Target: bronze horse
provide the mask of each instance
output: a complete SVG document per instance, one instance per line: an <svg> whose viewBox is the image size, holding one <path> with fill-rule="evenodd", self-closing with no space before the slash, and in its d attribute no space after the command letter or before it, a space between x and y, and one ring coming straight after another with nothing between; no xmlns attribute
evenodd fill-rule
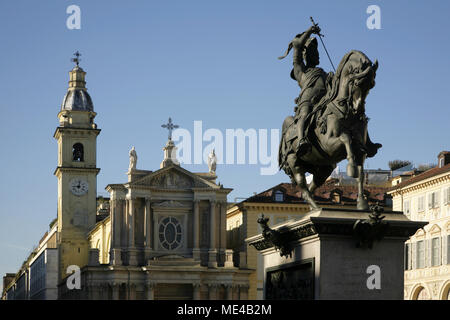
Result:
<svg viewBox="0 0 450 320"><path fill-rule="evenodd" d="M310 205L313 210L319 208L312 197L316 188L322 185L335 168L337 163L345 159L348 159L347 174L352 177L357 178L358 188L357 208L361 210L368 210L368 203L363 194L364 173L363 169L365 158L374 156L382 145L371 143L367 130L368 119L365 113L365 100L369 92L374 87L378 62L372 63L366 55L359 51L353 50L346 54L341 61L335 74L331 74L327 79L327 92L314 107L307 117L306 136L311 143L311 149L305 154L298 156L298 149L296 125L294 117L290 116L284 120L282 128L282 136L279 149L279 166L301 190L304 198ZM308 187L305 176L306 171L313 175L313 179Z"/></svg>

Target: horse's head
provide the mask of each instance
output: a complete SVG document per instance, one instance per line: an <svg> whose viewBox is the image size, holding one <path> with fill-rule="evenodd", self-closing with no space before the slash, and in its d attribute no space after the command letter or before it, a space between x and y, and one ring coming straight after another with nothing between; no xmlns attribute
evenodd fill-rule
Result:
<svg viewBox="0 0 450 320"><path fill-rule="evenodd" d="M340 77L340 89L338 95L339 100L346 100L349 107L351 107L354 113L364 113L365 109L365 100L369 92L375 85L376 71L378 67L378 62L372 63L368 57L363 52L353 50L344 57L339 66L336 75Z"/></svg>

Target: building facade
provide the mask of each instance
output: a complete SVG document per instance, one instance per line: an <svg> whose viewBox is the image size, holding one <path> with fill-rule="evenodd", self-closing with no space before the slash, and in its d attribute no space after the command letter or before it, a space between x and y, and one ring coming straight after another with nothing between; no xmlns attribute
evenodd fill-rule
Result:
<svg viewBox="0 0 450 320"><path fill-rule="evenodd" d="M393 210L403 211L406 216L412 220L430 222L424 228L420 230L405 243L405 287L404 298L410 300L426 300L430 299L437 300L449 300L450 280L450 152L444 151L438 155L438 163L436 167L416 175L404 175L393 178L392 182L393 188L388 192L393 196Z"/></svg>
<svg viewBox="0 0 450 320"><path fill-rule="evenodd" d="M61 298L102 299L175 299L179 300L238 299L248 299L248 278L252 271L244 267L239 267L233 263L233 250L227 250L226 237L226 217L227 195L231 190L215 183L216 175L212 173L192 173L180 167L172 156L175 154L173 141L169 140L164 150L165 156L160 169L153 172L131 168L128 173L128 182L120 184L110 184L106 188L110 194L110 214L99 220L88 236L90 244L90 255L88 265L81 269L81 291L67 290L65 285L60 286Z"/></svg>
<svg viewBox="0 0 450 320"><path fill-rule="evenodd" d="M204 173L193 173L182 168L175 157L175 147L170 135L164 150L164 157L159 169L155 171L137 169L137 156L134 146L130 153L130 163L127 182L107 185L110 198L97 198L97 176L100 170L97 166L97 137L100 131L94 121L96 115L91 98L87 92L84 70L77 64L69 73L70 77L69 86L58 115L59 123L54 135L58 145L58 163L55 172L58 182L57 218L35 252L26 261L19 272L12 277L9 273L4 279L5 287L2 297L6 299L237 299L248 299L249 276L253 271L233 262L233 250L227 249L226 236L226 219L227 195L233 190L216 183L215 170Z"/></svg>
<svg viewBox="0 0 450 320"><path fill-rule="evenodd" d="M24 262L19 271L15 274L8 274L4 277L3 286L3 292L2 299L13 300L54 300L58 298L57 286L58 282L58 267L57 230L56 221L51 226L49 232L45 233L39 244L31 253Z"/></svg>

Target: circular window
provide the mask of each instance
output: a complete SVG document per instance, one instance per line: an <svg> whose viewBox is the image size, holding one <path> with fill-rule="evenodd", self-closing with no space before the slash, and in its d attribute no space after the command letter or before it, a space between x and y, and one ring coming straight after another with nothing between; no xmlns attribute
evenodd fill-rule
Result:
<svg viewBox="0 0 450 320"><path fill-rule="evenodd" d="M167 217L162 220L159 227L159 239L161 244L165 249L169 250L173 250L179 247L181 243L182 237L182 230L180 222L176 218L172 217Z"/></svg>

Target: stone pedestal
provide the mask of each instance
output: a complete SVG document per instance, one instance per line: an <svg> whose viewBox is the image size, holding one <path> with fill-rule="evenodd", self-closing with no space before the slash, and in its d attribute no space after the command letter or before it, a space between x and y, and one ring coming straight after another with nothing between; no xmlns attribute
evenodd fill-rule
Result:
<svg viewBox="0 0 450 320"><path fill-rule="evenodd" d="M89 250L89 254L88 265L91 266L98 266L100 265L99 256L99 249L95 248L90 248Z"/></svg>
<svg viewBox="0 0 450 320"><path fill-rule="evenodd" d="M128 263L130 266L137 266L138 264L138 254L137 249L133 248L129 248L128 251L128 256L129 260Z"/></svg>
<svg viewBox="0 0 450 320"><path fill-rule="evenodd" d="M404 242L427 223L411 221L400 212L387 212L380 214L386 218L377 222L373 217L373 213L354 210L332 209L313 210L299 221L289 221L273 230L266 230L266 237L259 235L246 240L263 254L264 282L264 299L314 299L318 300L325 299L387 299L402 300L404 289ZM285 256L279 255L282 250Z"/></svg>
<svg viewBox="0 0 450 320"><path fill-rule="evenodd" d="M193 254L193 259L196 261L200 261L201 259L201 250L199 249L195 249L195 248L192 250Z"/></svg>
<svg viewBox="0 0 450 320"><path fill-rule="evenodd" d="M224 267L228 268L232 268L234 267L233 256L233 251L232 249L229 249L225 250L225 258Z"/></svg>
<svg viewBox="0 0 450 320"><path fill-rule="evenodd" d="M217 251L215 250L209 250L208 253L208 267L211 268L216 268L218 267L217 258Z"/></svg>
<svg viewBox="0 0 450 320"><path fill-rule="evenodd" d="M110 251L110 264L113 265L122 265L121 253L121 249L112 248Z"/></svg>

